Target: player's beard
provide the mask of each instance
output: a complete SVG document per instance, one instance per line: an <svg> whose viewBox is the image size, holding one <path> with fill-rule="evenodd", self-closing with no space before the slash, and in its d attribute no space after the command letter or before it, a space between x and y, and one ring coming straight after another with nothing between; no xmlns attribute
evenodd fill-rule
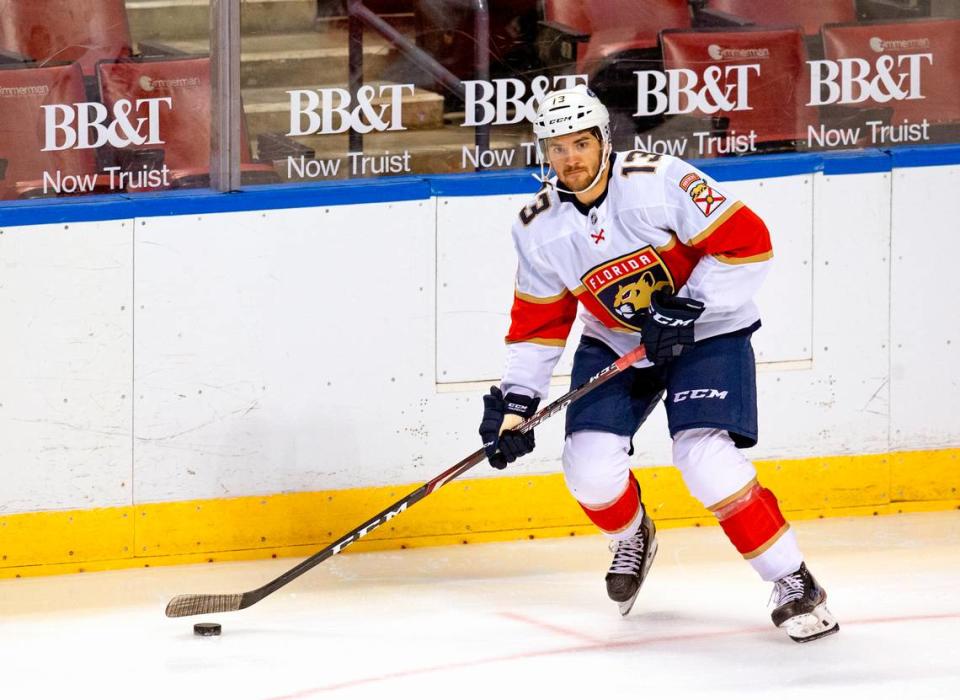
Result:
<svg viewBox="0 0 960 700"><path fill-rule="evenodd" d="M591 169L586 166L578 169L574 172L565 172L560 178L565 188L575 192L581 191L589 186L594 180L599 169L599 165Z"/></svg>

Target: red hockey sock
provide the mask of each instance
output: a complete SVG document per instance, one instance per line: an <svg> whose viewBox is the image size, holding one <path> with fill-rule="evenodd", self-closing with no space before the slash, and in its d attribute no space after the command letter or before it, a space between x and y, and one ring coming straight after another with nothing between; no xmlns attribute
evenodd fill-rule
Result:
<svg viewBox="0 0 960 700"><path fill-rule="evenodd" d="M710 508L716 516L723 530L739 552L748 559L758 556L768 549L789 527L780 511L776 497L770 490L762 487L754 480L740 491Z"/></svg>
<svg viewBox="0 0 960 700"><path fill-rule="evenodd" d="M628 481L625 489L614 501L600 506L580 504L585 513L596 526L606 533L613 534L623 531L635 520L641 507L640 500L640 489L635 477L632 472L628 472Z"/></svg>

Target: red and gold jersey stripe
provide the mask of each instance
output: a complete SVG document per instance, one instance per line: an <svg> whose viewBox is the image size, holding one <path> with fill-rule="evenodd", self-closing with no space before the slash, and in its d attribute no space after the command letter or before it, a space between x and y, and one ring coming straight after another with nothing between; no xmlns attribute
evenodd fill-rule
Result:
<svg viewBox="0 0 960 700"><path fill-rule="evenodd" d="M743 264L767 260L773 257L772 246L768 229L761 219L748 207L739 202L735 202L711 225L690 240L689 245L727 264Z"/></svg>
<svg viewBox="0 0 960 700"><path fill-rule="evenodd" d="M511 312L511 325L505 339L507 343L529 342L542 345L561 346L565 344L575 318L577 309L577 298L565 289L562 293L549 297L537 297L516 291Z"/></svg>
<svg viewBox="0 0 960 700"><path fill-rule="evenodd" d="M590 313L606 327L612 329L623 329L623 327L613 315L597 298L588 292L585 286L582 285L573 290L573 293Z"/></svg>
<svg viewBox="0 0 960 700"><path fill-rule="evenodd" d="M701 250L681 243L674 233L666 245L657 248L658 253L670 272L675 287L674 292L678 291L688 280L694 268L704 254Z"/></svg>

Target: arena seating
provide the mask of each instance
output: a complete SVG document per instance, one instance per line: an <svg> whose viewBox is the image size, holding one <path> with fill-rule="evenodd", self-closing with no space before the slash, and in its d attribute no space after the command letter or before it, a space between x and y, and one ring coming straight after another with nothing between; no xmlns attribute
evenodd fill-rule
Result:
<svg viewBox="0 0 960 700"><path fill-rule="evenodd" d="M543 23L552 29L572 39L574 45L583 42L585 46L576 48L576 56L570 56L569 61L575 63L576 72L593 75L624 53L656 48L659 32L664 28L689 28L692 24L687 0L647 0L640 8L635 0L607 0L585 3L580 0L543 0Z"/></svg>
<svg viewBox="0 0 960 700"><path fill-rule="evenodd" d="M474 2L450 2L446 0L413 0L412 7L417 45L455 75L463 79L473 79L475 75ZM539 0L510 0L510 2L487 2L490 57L489 70L492 77L511 77L528 70L536 64L536 49L535 42ZM383 3L364 2L372 10L380 14L390 8ZM406 82L403 72L392 73L390 79L399 82ZM428 82L419 79L420 84L426 86ZM418 69L408 74L416 76Z"/></svg>
<svg viewBox="0 0 960 700"><path fill-rule="evenodd" d="M667 29L661 33L664 69L692 69L700 76L699 85L703 85L703 70L709 66L725 67L748 64L760 64L760 71L749 74L749 110L735 111L720 110L710 116L729 119L728 130L742 136L753 130L757 134L756 143L770 146L797 141L806 137L806 126L817 121L817 110L806 107L808 75L803 34L799 27L787 28L742 28L732 31L722 29L677 31ZM722 76L719 85L723 91L729 86ZM707 116L706 112L698 110L693 113Z"/></svg>
<svg viewBox="0 0 960 700"><path fill-rule="evenodd" d="M203 187L209 184L211 103L210 62L208 57L189 57L184 59L102 62L98 66L98 81L103 102L111 111L116 101L171 97L171 108L162 108L159 131L163 151L162 161L171 172L173 187ZM245 184L273 183L279 180L271 165L253 162L245 127L242 123L241 177ZM157 151L157 146L145 145L131 150ZM135 155L154 158L152 153ZM119 154L119 159L130 157L130 154Z"/></svg>
<svg viewBox="0 0 960 700"><path fill-rule="evenodd" d="M590 14L592 7L589 3L573 2L569 0L543 0L543 12L544 22L555 25L559 28L566 28L575 33L586 35L593 33L594 29Z"/></svg>
<svg viewBox="0 0 960 700"><path fill-rule="evenodd" d="M766 26L791 25L800 25L805 35L817 35L823 25L829 23L854 22L857 18L855 0L816 0L812 2L779 1L775 2L757 2L757 0L708 0L704 8L697 13L702 17L714 12L716 16L725 15L734 20L744 20L752 24Z"/></svg>
<svg viewBox="0 0 960 700"><path fill-rule="evenodd" d="M919 124L924 118L931 124L960 124L960 92L956 79L960 72L960 19L922 19L902 21L827 25L822 32L826 59L864 58L872 63L882 55L897 57L913 54L930 54L933 61L919 60L922 99L887 100L882 106L892 109L891 124L900 124L904 120ZM895 74L906 72L909 64L903 63L893 69ZM879 106L876 101L869 99L858 106L866 108Z"/></svg>
<svg viewBox="0 0 960 700"><path fill-rule="evenodd" d="M0 0L0 49L20 54L41 65L78 61L85 75L94 75L96 63L101 60L113 60L131 55L132 43L124 0Z"/></svg>
<svg viewBox="0 0 960 700"><path fill-rule="evenodd" d="M65 65L40 67L5 67L0 70L0 159L7 162L0 184L0 199L30 198L40 196L57 196L57 192L51 183L69 181L60 194L82 194L86 192L105 191L109 182L97 174L96 154L92 149L45 150L45 128L42 106L70 104L85 101L84 82L79 63ZM86 183L83 190L76 190L78 177ZM44 173L48 173L47 188L44 192Z"/></svg>

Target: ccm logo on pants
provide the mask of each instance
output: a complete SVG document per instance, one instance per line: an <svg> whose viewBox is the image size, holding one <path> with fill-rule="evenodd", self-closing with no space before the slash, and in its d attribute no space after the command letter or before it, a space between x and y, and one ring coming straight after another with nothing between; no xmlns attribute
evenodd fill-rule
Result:
<svg viewBox="0 0 960 700"><path fill-rule="evenodd" d="M716 399L723 400L728 396L728 390L721 391L714 389L697 389L695 390L688 390L675 393L673 401L675 403L681 402L690 399Z"/></svg>

